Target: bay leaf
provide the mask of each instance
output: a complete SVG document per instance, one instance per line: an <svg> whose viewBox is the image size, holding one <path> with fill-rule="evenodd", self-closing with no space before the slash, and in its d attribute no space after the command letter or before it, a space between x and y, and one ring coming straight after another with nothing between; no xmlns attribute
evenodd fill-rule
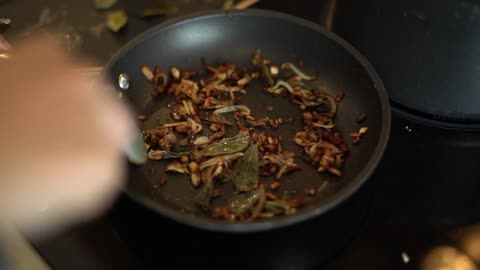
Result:
<svg viewBox="0 0 480 270"><path fill-rule="evenodd" d="M259 167L258 150L256 145L252 143L247 149L244 154L235 164L232 171L232 181L235 187L238 192L251 191L254 183L258 180L259 176Z"/></svg>
<svg viewBox="0 0 480 270"><path fill-rule="evenodd" d="M229 200L227 207L231 213L232 213L236 216L240 216L246 213L255 206L255 205L259 200L261 197L261 191L257 189L249 192L237 194Z"/></svg>
<svg viewBox="0 0 480 270"><path fill-rule="evenodd" d="M248 139L248 135L245 133L240 133L234 137L228 138L223 139L217 142L211 144L199 151L194 154L196 159L205 156L209 157L210 156L215 156L227 154L231 154L239 152L245 149L249 145Z"/></svg>
<svg viewBox="0 0 480 270"><path fill-rule="evenodd" d="M207 211L209 210L213 192L214 190L214 186L213 181L208 181L208 182L204 184L194 197L194 202L198 205L204 210Z"/></svg>
<svg viewBox="0 0 480 270"><path fill-rule="evenodd" d="M148 154L148 158L152 160L158 160L171 159L180 158L185 155L189 155L190 153L189 151L181 152L172 152L161 150L151 150Z"/></svg>
<svg viewBox="0 0 480 270"><path fill-rule="evenodd" d="M283 200L275 200L273 201L269 201L265 202L264 207L264 208L266 212L271 213L275 215L279 215L284 214L293 208L287 201Z"/></svg>

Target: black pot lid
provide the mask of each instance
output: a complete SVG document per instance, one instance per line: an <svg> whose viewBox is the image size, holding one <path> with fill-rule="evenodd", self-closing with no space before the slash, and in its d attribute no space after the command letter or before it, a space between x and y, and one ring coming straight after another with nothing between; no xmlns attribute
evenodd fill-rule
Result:
<svg viewBox="0 0 480 270"><path fill-rule="evenodd" d="M395 111L406 116L437 125L455 127L480 128L480 3L476 1L458 1L454 0L442 1L441 5L436 1L397 1L370 0L364 1L347 0L339 2L335 19L334 31L356 47L369 59L383 80Z"/></svg>

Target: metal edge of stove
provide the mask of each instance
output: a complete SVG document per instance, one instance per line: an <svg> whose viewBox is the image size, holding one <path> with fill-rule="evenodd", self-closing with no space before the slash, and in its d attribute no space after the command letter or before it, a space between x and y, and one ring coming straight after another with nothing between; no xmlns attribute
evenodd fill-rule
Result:
<svg viewBox="0 0 480 270"><path fill-rule="evenodd" d="M480 131L480 121L472 119L471 121L463 120L453 117L445 117L438 115L432 115L425 113L417 111L411 109L394 102L390 100L391 107L392 113L399 117L416 123L421 124L428 126L433 127L451 130L464 131Z"/></svg>

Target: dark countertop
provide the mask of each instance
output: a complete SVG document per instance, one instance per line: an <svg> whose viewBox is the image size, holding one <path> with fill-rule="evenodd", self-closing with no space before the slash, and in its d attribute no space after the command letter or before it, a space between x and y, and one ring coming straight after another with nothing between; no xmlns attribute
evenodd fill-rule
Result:
<svg viewBox="0 0 480 270"><path fill-rule="evenodd" d="M103 64L126 42L152 26L169 18L196 10L211 9L220 6L222 1L159 1L161 2L174 3L173 6L179 6L179 12L175 14L144 19L138 15L147 4L154 1L143 0L139 1L120 1L109 10L120 9L125 9L129 17L129 21L125 28L121 29L118 33L113 33L104 26L106 11L94 9L93 1L71 1L55 0L21 1L4 0L4 4L0 8L2 17L11 18L12 22L4 34L7 39L12 40L16 38L28 35L33 31L44 30L60 32L65 40L69 43L70 47Z"/></svg>
<svg viewBox="0 0 480 270"><path fill-rule="evenodd" d="M14 40L18 37L26 36L35 30L47 30L60 32L65 40L76 50L95 60L100 64L105 63L124 43L151 27L166 20L197 11L217 9L222 7L224 0L183 0L179 1L167 0L145 0L131 1L121 0L110 10L119 9L125 9L130 18L126 27L117 33L113 33L104 27L105 16L106 12L102 10L96 10L93 6L93 1L74 1L52 0L22 1L4 0L0 2L0 17L10 18L12 21L7 30L0 27L0 32L15 45ZM299 1L285 0L280 1L270 0L263 0L252 7L280 11L302 16L317 22L320 18L323 4L315 1ZM178 7L178 12L162 16L143 18L139 16L144 8L151 3L163 3L167 6Z"/></svg>

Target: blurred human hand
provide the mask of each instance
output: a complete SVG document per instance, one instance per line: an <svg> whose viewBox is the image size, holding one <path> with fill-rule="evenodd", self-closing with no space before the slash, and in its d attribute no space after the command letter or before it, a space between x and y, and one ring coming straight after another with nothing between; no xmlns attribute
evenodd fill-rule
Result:
<svg viewBox="0 0 480 270"><path fill-rule="evenodd" d="M123 150L134 134L135 123L126 106L117 98L112 88L99 80L95 81L89 80L75 70L80 64L72 56L65 53L51 41L41 36L28 41L13 50L10 59L0 62L0 135L0 220L15 223L24 232L34 236L50 233L75 223L92 218L108 207L124 183L125 164Z"/></svg>

